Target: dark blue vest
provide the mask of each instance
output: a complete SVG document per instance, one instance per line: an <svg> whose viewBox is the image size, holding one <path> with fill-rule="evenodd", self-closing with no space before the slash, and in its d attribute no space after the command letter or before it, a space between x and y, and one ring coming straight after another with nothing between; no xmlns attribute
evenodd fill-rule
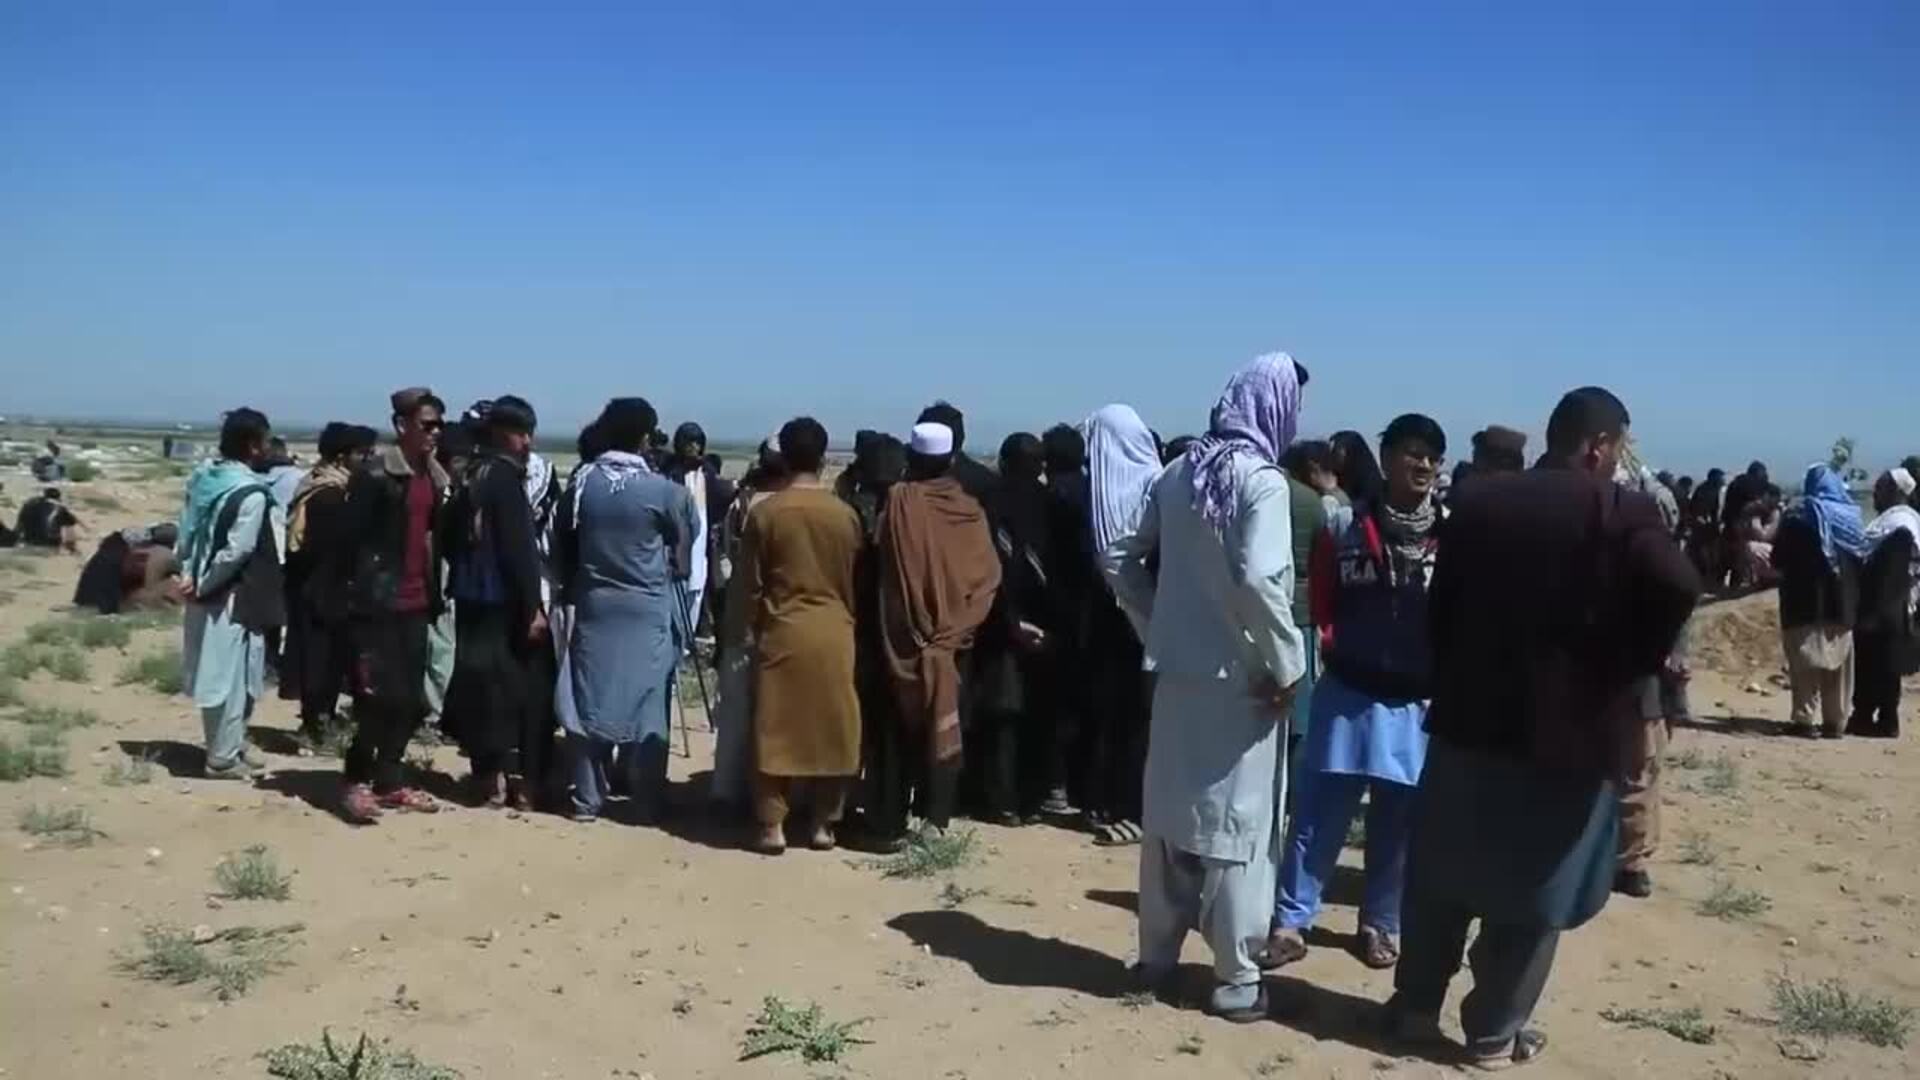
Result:
<svg viewBox="0 0 1920 1080"><path fill-rule="evenodd" d="M1328 588L1321 594L1331 598L1331 618L1318 610L1315 617L1331 628L1331 639L1323 660L1328 671L1355 689L1389 702L1421 700L1430 696L1431 655L1428 620L1428 588L1432 574L1436 538L1428 535L1424 557L1404 580L1396 580L1370 503L1353 507L1350 520L1325 538L1331 545Z"/></svg>

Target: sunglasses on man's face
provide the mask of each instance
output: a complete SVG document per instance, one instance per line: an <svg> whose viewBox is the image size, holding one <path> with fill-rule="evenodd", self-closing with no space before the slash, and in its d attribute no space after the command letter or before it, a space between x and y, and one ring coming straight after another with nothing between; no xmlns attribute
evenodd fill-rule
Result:
<svg viewBox="0 0 1920 1080"><path fill-rule="evenodd" d="M423 431L431 433L443 430L447 423L442 419L424 419L415 421L416 425Z"/></svg>

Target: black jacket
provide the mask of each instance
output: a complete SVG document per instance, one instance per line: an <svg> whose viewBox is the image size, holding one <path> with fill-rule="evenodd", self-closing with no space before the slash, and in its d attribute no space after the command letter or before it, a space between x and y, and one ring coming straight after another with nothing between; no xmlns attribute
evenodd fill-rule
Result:
<svg viewBox="0 0 1920 1080"><path fill-rule="evenodd" d="M1092 621L1098 604L1113 602L1098 574L1093 545L1087 478L1084 473L1050 476L1048 483L1048 553L1045 564L1051 577L1049 590L1056 613L1051 631L1057 648L1076 658L1090 646Z"/></svg>
<svg viewBox="0 0 1920 1080"><path fill-rule="evenodd" d="M974 648L975 673L986 705L1011 712L1033 707L1033 662L1038 657L1019 642L1018 625L1026 621L1044 631L1050 642L1057 631L1052 582L1049 501L1048 489L1038 481L1001 481L987 509L991 534L1002 566L1002 581L986 622L980 627Z"/></svg>
<svg viewBox="0 0 1920 1080"><path fill-rule="evenodd" d="M534 516L525 492L525 468L520 463L488 449L474 459L458 492L452 497L442 546L448 562L448 591L464 611L481 607L505 608L514 626L526 625L541 607L541 557L535 538Z"/></svg>
<svg viewBox="0 0 1920 1080"><path fill-rule="evenodd" d="M59 547L62 541L61 531L77 523L75 516L63 503L37 495L23 504L19 512L15 531L18 545L33 547Z"/></svg>
<svg viewBox="0 0 1920 1080"><path fill-rule="evenodd" d="M1450 505L1453 513L1439 530L1435 568L1429 591L1433 686L1426 730L1456 747L1524 760L1540 768L1590 776L1621 776L1644 729L1639 697L1645 679L1658 673L1702 590L1699 576L1672 539L1652 498L1591 474L1562 468L1537 467L1526 472L1481 475Z"/></svg>
<svg viewBox="0 0 1920 1080"><path fill-rule="evenodd" d="M407 525L407 488L415 475L398 447L386 447L356 472L348 487L345 534L353 549L346 593L349 613L357 618L378 618L394 614L397 591L404 568ZM441 551L441 521L445 511L449 486L447 473L431 458L426 465L436 500L429 521L428 552L428 616L436 617L446 608L438 580Z"/></svg>
<svg viewBox="0 0 1920 1080"><path fill-rule="evenodd" d="M1766 482L1749 476L1743 473L1732 480L1725 489L1725 497L1720 510L1720 523L1723 531L1733 531L1747 506L1765 493Z"/></svg>
<svg viewBox="0 0 1920 1080"><path fill-rule="evenodd" d="M708 522L708 542L710 552L716 550L724 521L737 491L736 485L711 467L703 463L698 468L702 478ZM688 485L688 476L695 470L676 458L665 467L664 475L682 485Z"/></svg>
<svg viewBox="0 0 1920 1080"><path fill-rule="evenodd" d="M985 508L993 507L1000 481L998 474L992 469L962 452L957 452L949 472L966 493L971 496Z"/></svg>
<svg viewBox="0 0 1920 1080"><path fill-rule="evenodd" d="M1783 519L1773 548L1773 563L1782 575L1779 588L1780 623L1784 630L1820 624L1853 627L1858 617L1860 598L1860 561L1842 552L1837 569L1828 562L1813 524L1798 516Z"/></svg>
<svg viewBox="0 0 1920 1080"><path fill-rule="evenodd" d="M1920 630L1911 607L1915 542L1911 534L1904 530L1896 530L1873 551L1865 563L1860 581L1860 603L1856 628L1858 634L1883 636L1890 642L1895 669L1902 674L1912 674L1920 662Z"/></svg>
<svg viewBox="0 0 1920 1080"><path fill-rule="evenodd" d="M346 617L348 585L352 573L355 551L354 538L347 533L350 522L346 488L326 488L309 495L304 506L305 526L301 548L287 553L285 560L285 579L290 605L297 605L321 621L335 624Z"/></svg>

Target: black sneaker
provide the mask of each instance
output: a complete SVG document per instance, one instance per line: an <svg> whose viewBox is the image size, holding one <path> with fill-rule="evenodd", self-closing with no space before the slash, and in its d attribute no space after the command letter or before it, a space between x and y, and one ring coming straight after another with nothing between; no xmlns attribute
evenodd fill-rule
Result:
<svg viewBox="0 0 1920 1080"><path fill-rule="evenodd" d="M1636 899L1645 899L1653 894L1653 884L1649 873L1641 870L1622 870L1617 873L1613 886L1613 891Z"/></svg>

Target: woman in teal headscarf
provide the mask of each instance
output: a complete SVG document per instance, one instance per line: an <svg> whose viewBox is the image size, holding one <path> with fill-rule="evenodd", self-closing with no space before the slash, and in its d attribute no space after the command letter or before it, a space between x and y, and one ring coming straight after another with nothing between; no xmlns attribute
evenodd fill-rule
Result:
<svg viewBox="0 0 1920 1080"><path fill-rule="evenodd" d="M220 458L199 466L188 480L176 551L186 595L183 660L185 688L201 711L206 741L206 776L215 779L248 779L266 763L246 746L247 721L264 688L265 636L237 606L247 603L242 583L257 551L278 568L271 531L264 529L272 502L271 491L253 468L265 455L271 428L265 415L244 407L226 415L220 437ZM271 585L278 591L277 572Z"/></svg>

